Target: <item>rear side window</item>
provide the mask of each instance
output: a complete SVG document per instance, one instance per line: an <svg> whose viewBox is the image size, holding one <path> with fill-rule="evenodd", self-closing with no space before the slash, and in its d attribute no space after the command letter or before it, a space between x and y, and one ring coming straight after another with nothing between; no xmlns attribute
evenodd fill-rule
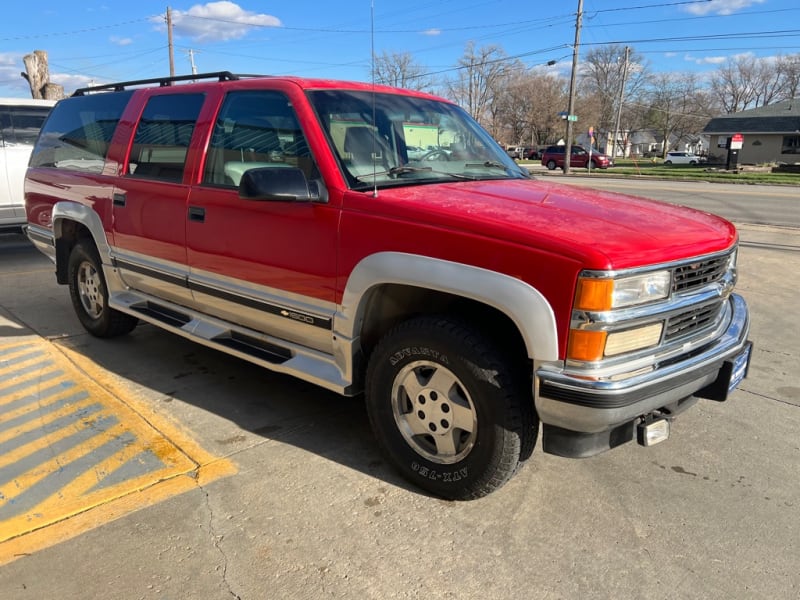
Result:
<svg viewBox="0 0 800 600"><path fill-rule="evenodd" d="M199 113L204 101L204 94L169 94L153 96L148 102L137 127L129 160L129 174L135 177L177 182L182 181L187 152Z"/></svg>
<svg viewBox="0 0 800 600"><path fill-rule="evenodd" d="M120 92L96 94L71 98L62 101L53 108L43 127L33 151L30 163L31 167L50 167L94 173L101 173L111 140L118 122L133 92Z"/></svg>
<svg viewBox="0 0 800 600"><path fill-rule="evenodd" d="M18 106L0 107L0 138L4 146L15 146L20 145L33 146L45 120L50 111L50 107Z"/></svg>

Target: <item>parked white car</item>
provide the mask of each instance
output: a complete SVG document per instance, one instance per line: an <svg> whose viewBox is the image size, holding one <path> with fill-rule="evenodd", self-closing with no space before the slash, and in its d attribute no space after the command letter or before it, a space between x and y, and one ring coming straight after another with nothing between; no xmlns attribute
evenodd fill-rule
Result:
<svg viewBox="0 0 800 600"><path fill-rule="evenodd" d="M24 204L24 178L33 146L43 123L55 101L11 98L0 98L0 231L20 229L27 221Z"/></svg>
<svg viewBox="0 0 800 600"><path fill-rule="evenodd" d="M690 152L679 152L668 152L664 160L664 164L670 165L671 164L689 164L694 165L705 161L705 158Z"/></svg>

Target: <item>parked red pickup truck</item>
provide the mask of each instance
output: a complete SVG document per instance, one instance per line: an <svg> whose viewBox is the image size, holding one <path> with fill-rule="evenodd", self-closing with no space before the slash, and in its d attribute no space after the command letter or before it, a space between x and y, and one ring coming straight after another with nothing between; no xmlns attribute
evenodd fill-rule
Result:
<svg viewBox="0 0 800 600"><path fill-rule="evenodd" d="M723 401L746 374L749 358L747 306L734 292L738 232L720 217L651 201L565 187L532 179L458 105L421 93L356 83L286 77L260 78L221 73L114 84L79 91L53 108L33 152L25 186L29 238L54 261L57 281L67 285L78 317L91 335L111 337L131 332L140 319L221 351L348 395L364 394L368 415L380 445L405 478L446 498L473 499L499 488L533 452L541 422L543 451L569 457L590 456L634 439L647 446L668 438L670 420L701 397ZM428 150L410 157L408 146Z"/></svg>

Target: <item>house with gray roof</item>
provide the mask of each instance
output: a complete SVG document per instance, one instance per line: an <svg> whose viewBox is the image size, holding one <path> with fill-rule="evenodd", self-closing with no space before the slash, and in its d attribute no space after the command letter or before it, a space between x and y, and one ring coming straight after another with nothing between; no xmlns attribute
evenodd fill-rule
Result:
<svg viewBox="0 0 800 600"><path fill-rule="evenodd" d="M717 157L723 163L728 153L724 146L728 138L737 133L743 134L744 139L738 161L741 164L785 163L790 164L800 163L800 98L789 100L711 119L702 132L710 137L709 153Z"/></svg>

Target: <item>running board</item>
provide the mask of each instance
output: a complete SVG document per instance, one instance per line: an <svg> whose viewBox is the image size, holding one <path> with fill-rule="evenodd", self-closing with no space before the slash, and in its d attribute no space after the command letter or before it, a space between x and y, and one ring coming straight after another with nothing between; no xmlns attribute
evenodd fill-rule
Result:
<svg viewBox="0 0 800 600"><path fill-rule="evenodd" d="M271 370L291 375L344 395L354 395L353 383L347 380L331 355L229 323L169 302L140 293L127 290L111 294L108 302L110 307L209 347L251 362Z"/></svg>

